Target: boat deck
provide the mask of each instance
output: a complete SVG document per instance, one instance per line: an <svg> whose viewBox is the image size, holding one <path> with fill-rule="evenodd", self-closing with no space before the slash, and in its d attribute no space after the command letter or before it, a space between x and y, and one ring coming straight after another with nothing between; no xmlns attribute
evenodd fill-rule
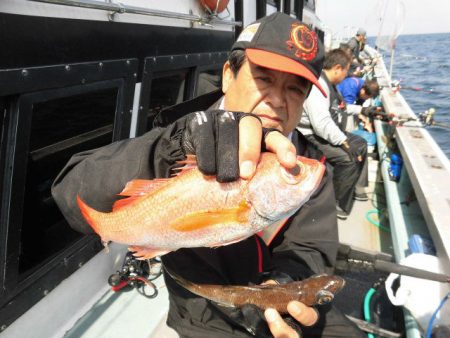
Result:
<svg viewBox="0 0 450 338"><path fill-rule="evenodd" d="M369 200L367 201L355 201L352 211L346 220L338 220L339 239L341 243L366 250L393 254L393 249L391 237L389 231L383 230L389 228L386 208L385 194L378 168L380 162L369 157L369 186L366 190ZM378 227L368 220L372 219L375 223L379 223L383 228Z"/></svg>
<svg viewBox="0 0 450 338"><path fill-rule="evenodd" d="M164 284L163 276L159 276L154 282L158 289L158 296L152 299L146 298L134 289L127 291L114 292L110 289L97 301L85 315L78 320L75 324L64 336L64 338L111 338L134 337L155 337L174 338L178 337L175 331L166 326L166 316L168 309L168 294Z"/></svg>

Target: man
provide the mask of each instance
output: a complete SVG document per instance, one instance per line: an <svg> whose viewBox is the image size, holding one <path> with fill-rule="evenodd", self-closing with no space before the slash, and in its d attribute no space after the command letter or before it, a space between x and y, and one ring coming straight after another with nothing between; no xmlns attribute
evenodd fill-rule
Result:
<svg viewBox="0 0 450 338"><path fill-rule="evenodd" d="M364 103L369 99L379 96L379 86L376 80L365 80L361 78L352 76L353 77L348 77L336 86L343 99L346 104L347 113L349 114L350 120L347 126L347 130L351 132L355 127L353 117L357 117L363 124L365 129L369 132L374 132L370 117L376 116L376 113L381 111L381 108L367 105L363 107Z"/></svg>
<svg viewBox="0 0 450 338"><path fill-rule="evenodd" d="M280 162L289 169L295 165L295 155L299 154L320 159L322 155L294 130L299 118L300 109L313 84L320 87L318 81L323 59L323 48L314 32L298 21L282 13L274 13L248 26L238 38L223 69L222 93L212 93L170 108L157 117L157 123L169 126L155 128L141 137L112 144L98 150L74 156L55 182L52 191L56 201L73 228L88 231L75 204L76 194L96 209L108 210L113 202L115 194L122 189L126 182L134 178L168 177L173 167L189 153L196 154L199 169L206 175L216 175L218 181L225 182L239 178L248 179L253 175L262 146L267 150L276 153ZM162 256L163 265L185 278L196 283L218 284L281 283L302 279L331 268L335 261L338 243L332 182L330 176L326 175L317 191L305 206L290 219L268 246L258 235L237 243L213 249L205 248L184 249ZM170 306L167 323L182 337L293 337L299 337L299 323L307 336L348 337L364 337L339 311L331 307L322 307L319 314L315 309L295 301L289 303L288 310L293 319L290 327L274 309L267 309L262 317L260 311L250 306L239 309L225 308L189 292L177 284L168 274L164 275L169 294ZM186 113L207 108L211 110L188 114ZM172 122L170 117L186 115ZM285 137L292 133L293 144Z"/></svg>
<svg viewBox="0 0 450 338"><path fill-rule="evenodd" d="M357 105L361 105L367 100L374 97L378 96L379 92L379 86L376 80L365 80L359 77L356 77L348 77L336 86L346 104L351 105L355 104Z"/></svg>
<svg viewBox="0 0 450 338"><path fill-rule="evenodd" d="M363 63L359 56L360 52L361 51L362 51L365 44L366 38L366 32L363 28L359 28L355 36L353 37L347 42L353 54L354 60L357 63L361 64Z"/></svg>
<svg viewBox="0 0 450 338"><path fill-rule="evenodd" d="M339 218L346 219L352 208L354 199L367 200L364 189L368 184L367 147L365 141L361 137L345 132L347 112L341 98L335 86L345 79L350 65L350 58L342 49L336 49L329 52L325 59L323 70L319 82L328 94L325 98L320 92L313 88L303 107L304 111L299 124L298 129L307 139L321 150L329 163L333 166L333 178L337 207L337 214Z"/></svg>

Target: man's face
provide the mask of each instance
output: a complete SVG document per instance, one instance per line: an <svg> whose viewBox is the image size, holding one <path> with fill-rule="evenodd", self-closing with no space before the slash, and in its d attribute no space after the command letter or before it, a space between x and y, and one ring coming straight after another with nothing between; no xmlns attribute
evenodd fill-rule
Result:
<svg viewBox="0 0 450 338"><path fill-rule="evenodd" d="M342 68L341 66L341 71L342 69L340 76L341 76L340 81L341 82L347 77L349 69L350 69L350 64L347 64L346 67Z"/></svg>
<svg viewBox="0 0 450 338"><path fill-rule="evenodd" d="M359 94L359 98L363 100L367 100L367 99L371 98L371 96L367 94L365 90L362 87Z"/></svg>
<svg viewBox="0 0 450 338"><path fill-rule="evenodd" d="M237 75L235 77L228 62L224 65L222 89L225 94L224 109L232 111L238 111L252 113L260 117L262 121L263 126L267 128L275 128L281 131L286 136L293 131L299 121L302 110L303 103L309 90L310 86L309 82L295 75L265 68L256 65L247 60L242 65Z"/></svg>
<svg viewBox="0 0 450 338"><path fill-rule="evenodd" d="M342 67L341 65L337 64L332 69L333 75L334 75L332 79L328 79L334 84L338 84L344 80L347 76L350 66L348 63L346 67Z"/></svg>

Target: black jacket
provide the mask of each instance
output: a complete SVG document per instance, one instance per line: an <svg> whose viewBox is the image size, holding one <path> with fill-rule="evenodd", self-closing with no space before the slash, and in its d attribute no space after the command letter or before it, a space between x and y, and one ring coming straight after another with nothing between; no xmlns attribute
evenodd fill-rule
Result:
<svg viewBox="0 0 450 338"><path fill-rule="evenodd" d="M194 282L244 285L261 282L261 270L276 273L284 273L297 280L310 276L314 273L323 272L334 265L338 246L337 224L334 194L331 176L328 170L319 188L311 198L287 223L269 247L256 235L238 243L213 249L207 248L181 249L162 257L164 264L180 275ZM166 127L156 127L140 137L113 143L104 147L74 155L55 181L51 190L56 202L72 228L83 233L92 233L91 229L83 219L76 203L76 196L79 195L89 205L98 210L110 211L116 195L128 181L137 178L145 178L168 177L173 164L184 157L180 147L181 135L185 127L185 119L181 117ZM187 320L186 326L198 321L203 327L213 316L204 314L213 311L208 303L179 286L169 277L165 275L171 303L168 324L181 330L183 320ZM217 94L187 102L164 111L155 121L155 125L162 125L189 112L209 108L212 98L217 98ZM298 132L294 131L292 140L296 147L299 155L319 159L323 155L315 148Z"/></svg>

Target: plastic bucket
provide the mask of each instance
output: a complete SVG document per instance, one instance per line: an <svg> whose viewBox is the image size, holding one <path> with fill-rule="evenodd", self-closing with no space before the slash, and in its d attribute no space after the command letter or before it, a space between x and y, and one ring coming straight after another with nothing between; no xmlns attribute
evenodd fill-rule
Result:
<svg viewBox="0 0 450 338"><path fill-rule="evenodd" d="M426 331L430 318L448 292L450 292L450 287L447 283L443 283L401 275L400 280L400 285L395 294L395 296L392 287L394 280L398 278L398 274L391 273L387 279L385 285L388 296L393 305L399 306L403 306L409 310L423 330ZM440 268L439 259L435 256L428 255L420 253L415 253L408 256L400 262L400 264L438 273L444 273ZM433 325L450 325L450 304L445 304L440 310Z"/></svg>

